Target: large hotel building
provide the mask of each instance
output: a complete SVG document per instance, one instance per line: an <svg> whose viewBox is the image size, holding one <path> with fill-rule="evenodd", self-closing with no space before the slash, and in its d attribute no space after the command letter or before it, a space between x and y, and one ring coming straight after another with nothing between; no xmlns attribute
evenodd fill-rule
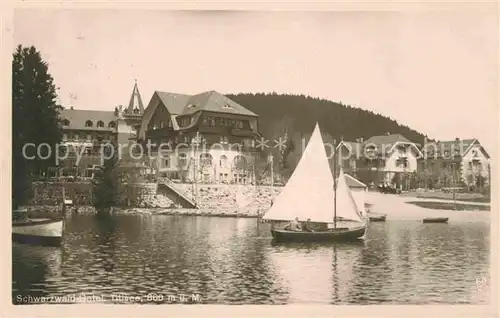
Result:
<svg viewBox="0 0 500 318"><path fill-rule="evenodd" d="M253 180L253 164L255 156L260 152L254 146L254 140L261 137L258 128L258 116L242 106L216 91L210 91L192 95L155 91L148 105L144 108L140 93L136 82L128 106L124 108L120 106L113 111L80 110L71 108L63 110L61 116L63 120L64 141L70 151L67 158L53 171L54 175L66 177L92 178L94 169L101 164L101 146L110 140L123 146L121 161L126 161L138 158L136 147L131 147L135 142L143 145L144 154L142 162L151 168L158 176L189 181L195 180L213 183L246 183ZM152 144L151 158L147 158L147 143ZM77 152L83 153L81 160L77 163ZM129 153L130 147L134 150L131 157Z"/></svg>

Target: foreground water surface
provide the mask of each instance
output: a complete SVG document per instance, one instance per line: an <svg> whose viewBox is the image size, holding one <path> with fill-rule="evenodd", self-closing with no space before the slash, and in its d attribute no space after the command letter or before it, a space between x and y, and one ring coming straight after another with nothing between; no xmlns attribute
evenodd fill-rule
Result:
<svg viewBox="0 0 500 318"><path fill-rule="evenodd" d="M277 304L300 303L355 304L453 304L457 303L486 304L489 299L489 223L484 221L474 222L463 221L446 224L423 224L417 221L388 221L384 223L370 223L365 242L334 244L273 244L267 223L258 225L255 219L145 215L125 216L114 216L107 220L100 220L88 215L70 215L67 220L63 245L57 248L13 244L13 284L12 295L14 303L33 303L46 296L45 302L83 302L88 300L113 303L176 303L180 301L231 304Z"/></svg>

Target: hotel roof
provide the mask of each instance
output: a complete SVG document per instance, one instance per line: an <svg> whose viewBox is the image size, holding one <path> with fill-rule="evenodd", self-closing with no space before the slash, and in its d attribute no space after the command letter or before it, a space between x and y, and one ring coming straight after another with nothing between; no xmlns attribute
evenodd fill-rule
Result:
<svg viewBox="0 0 500 318"><path fill-rule="evenodd" d="M117 117L113 111L87 110L65 109L61 111L60 116L63 121L63 129L83 130L96 131L96 130L105 131L111 131L115 129L108 125L113 122L115 126L116 124ZM97 123L101 121L103 123L103 127L98 127ZM93 124L91 126L87 126L88 121ZM64 120L67 120L67 125L64 125Z"/></svg>

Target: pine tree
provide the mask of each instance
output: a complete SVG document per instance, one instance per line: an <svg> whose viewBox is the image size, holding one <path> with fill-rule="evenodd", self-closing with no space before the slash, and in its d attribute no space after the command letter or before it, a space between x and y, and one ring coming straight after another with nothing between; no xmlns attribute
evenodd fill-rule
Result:
<svg viewBox="0 0 500 318"><path fill-rule="evenodd" d="M13 168L12 181L12 200L14 209L25 203L29 198L31 179L31 174L37 174L41 171L46 172L48 167L55 165L54 156L56 144L60 143L62 136L61 120L59 114L62 107L56 103L57 95L52 76L48 73L48 64L42 59L41 54L34 46L26 47L19 45L13 55L12 68L12 114L13 118L12 131L12 164ZM43 143L47 145L40 148L40 154L44 159L37 155L36 148ZM27 153L23 154L23 147L30 143L35 146L25 147ZM32 155L36 158L29 159Z"/></svg>
<svg viewBox="0 0 500 318"><path fill-rule="evenodd" d="M115 147L114 143L111 147L107 147L103 148L107 151L111 151L111 148L114 149L113 156L110 157L108 152L105 152L105 158L103 166L96 172L92 182L93 184L93 204L99 214L104 214L109 211L110 208L116 204L117 197L119 176L117 167L118 157L116 145Z"/></svg>

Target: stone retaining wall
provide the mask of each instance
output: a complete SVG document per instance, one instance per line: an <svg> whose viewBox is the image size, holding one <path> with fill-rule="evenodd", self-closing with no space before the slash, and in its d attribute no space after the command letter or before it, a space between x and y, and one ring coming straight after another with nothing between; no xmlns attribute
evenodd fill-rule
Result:
<svg viewBox="0 0 500 318"><path fill-rule="evenodd" d="M237 195L240 191L247 200L251 201L251 206L255 208L266 209L270 207L272 199L276 197L281 191L281 187L260 186L256 187L251 185L230 185L220 184L216 185L204 184L200 184L198 187L198 194L197 202L200 209L234 209L238 208L236 200ZM193 199L192 184L175 184L188 198Z"/></svg>
<svg viewBox="0 0 500 318"><path fill-rule="evenodd" d="M282 191L280 187L241 185L198 185L198 202L199 209L182 209L166 196L157 194L157 188L156 184L146 184L122 185L119 200L121 208L114 209L116 213L132 213L197 215L254 217L270 208L271 200ZM37 185L36 198L30 203L28 207L32 217L50 217L54 215L60 215L62 208L62 184L41 183ZM91 204L91 184L74 186L78 183L64 183L66 193L70 193L68 197L73 199L76 204L67 210L70 214L77 208L78 213L96 213ZM191 184L175 184L175 186L189 198L193 197ZM250 203L241 210L236 201L238 193L243 194ZM84 198L75 200L79 194Z"/></svg>

